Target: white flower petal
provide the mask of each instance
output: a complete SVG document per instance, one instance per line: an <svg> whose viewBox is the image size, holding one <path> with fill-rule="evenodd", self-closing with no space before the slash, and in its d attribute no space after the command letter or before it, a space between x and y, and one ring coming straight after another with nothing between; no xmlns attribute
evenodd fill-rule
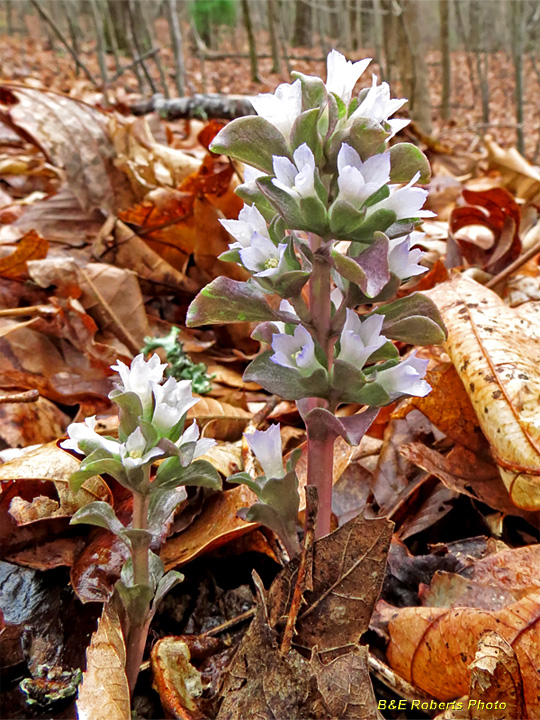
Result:
<svg viewBox="0 0 540 720"><path fill-rule="evenodd" d="M279 423L271 426L265 431L256 431L250 434L243 435L259 462L267 479L274 478L280 478L284 476L280 427Z"/></svg>

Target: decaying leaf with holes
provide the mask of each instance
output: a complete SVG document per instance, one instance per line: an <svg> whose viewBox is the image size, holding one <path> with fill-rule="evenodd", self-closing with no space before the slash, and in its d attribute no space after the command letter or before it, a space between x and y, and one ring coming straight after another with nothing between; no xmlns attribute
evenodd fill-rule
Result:
<svg viewBox="0 0 540 720"><path fill-rule="evenodd" d="M537 328L521 307L520 312L505 305L496 294L470 279L460 276L440 285L428 293L440 310L448 330L448 338L445 347L461 378L474 407L483 431L490 444L492 453L511 498L517 507L529 510L540 510L540 417L538 411L540 395L540 336Z"/></svg>

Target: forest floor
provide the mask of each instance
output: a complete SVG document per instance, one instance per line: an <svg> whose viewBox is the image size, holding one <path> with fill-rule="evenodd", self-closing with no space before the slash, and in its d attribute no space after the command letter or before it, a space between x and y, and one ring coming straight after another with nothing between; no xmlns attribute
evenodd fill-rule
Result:
<svg viewBox="0 0 540 720"><path fill-rule="evenodd" d="M311 699L314 682L330 718L377 718L378 706L388 720L491 720L493 715L476 707L479 701L506 703L500 720L539 717L540 667L540 441L537 411L540 395L540 223L540 172L514 150L513 109L506 95L512 66L502 53L491 59L492 138L481 138L464 55L453 58L455 119L443 124L434 113L434 138L421 138L413 126L403 135L424 149L434 170L426 206L435 212L420 242L428 272L402 288L403 297L422 290L435 302L450 332L446 345L416 348L428 361L432 393L384 407L357 449L336 441L333 521L338 530L319 545L321 575L306 596L292 648L283 656L278 645L290 567L274 534L244 522L236 513L254 498L244 486L228 486L215 493L192 487L162 539L160 554L166 569L180 568L186 579L166 596L152 623L132 707L141 718L248 718L246 708L259 717L303 717L297 686ZM72 60L32 40L3 37L0 55L0 474L0 661L2 718L72 718L81 669L85 669L86 696L79 706L80 717L126 720L130 711L118 618L102 613L124 562L123 546L107 529L68 525L75 510L97 497L113 505L123 523L132 517L131 497L109 474L93 477L75 497L67 482L80 461L58 446L69 423L96 414L100 433L115 434L119 420L107 396L113 387L110 367L119 358L128 363L150 336L164 336L176 325L183 349L192 362L206 365L212 388L188 414L219 444L205 456L225 479L242 467L250 453L242 434L250 423L280 423L285 453L300 447L299 479L306 483L305 429L294 403L271 397L241 374L259 350L248 323L192 329L185 327L186 309L197 293L219 274L244 279L241 268L217 259L231 241L218 219L236 217L243 203L235 195L239 168L206 150L220 122L166 122L155 115L135 119L127 109L142 99L133 76L126 74L104 94L73 68ZM248 82L248 59L206 63L206 87L196 58L188 59L189 89L247 94L273 89L280 80L261 60L262 86ZM538 78L527 66L527 152L534 158L538 132ZM429 58L434 106L439 99L437 56ZM295 68L324 74L323 62L296 61ZM80 57L98 77L95 56L85 53ZM343 609L347 611L329 628L326 615ZM442 710L452 700L461 701L463 709Z"/></svg>

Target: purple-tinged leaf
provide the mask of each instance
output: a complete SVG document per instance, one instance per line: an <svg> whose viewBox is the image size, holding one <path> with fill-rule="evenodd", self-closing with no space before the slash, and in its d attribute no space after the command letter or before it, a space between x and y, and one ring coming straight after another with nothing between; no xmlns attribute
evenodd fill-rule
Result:
<svg viewBox="0 0 540 720"><path fill-rule="evenodd" d="M446 340L447 334L445 326L439 311L431 299L421 293L417 292L378 308L374 312L384 315L383 332L389 338L417 345L440 344Z"/></svg>
<svg viewBox="0 0 540 720"><path fill-rule="evenodd" d="M375 242L355 258L343 255L334 250L332 252L332 259L336 270L346 279L358 285L364 294L369 298L373 298L380 293L390 280L390 273L388 263L388 240L384 233L378 232L374 234Z"/></svg>
<svg viewBox="0 0 540 720"><path fill-rule="evenodd" d="M243 377L244 381L256 382L269 392L289 400L296 400L306 397L328 397L329 391L328 376L326 371L321 368L305 378L296 370L276 364L270 359L273 354L272 349L259 355L247 368Z"/></svg>
<svg viewBox="0 0 540 720"><path fill-rule="evenodd" d="M191 327L214 323L218 324L240 322L244 321L255 322L279 319L279 315L273 311L267 302L263 293L247 283L230 279L226 277L218 277L203 289L192 302L188 310L186 324Z"/></svg>
<svg viewBox="0 0 540 720"><path fill-rule="evenodd" d="M336 417L334 414L323 408L315 408L302 416L306 425L309 437L315 440L322 439L329 433L335 437L340 436L350 445L357 446L375 419L379 411L379 408L369 408L360 413L347 417ZM301 414L303 409L299 404L303 402L305 408L305 400L298 403Z"/></svg>

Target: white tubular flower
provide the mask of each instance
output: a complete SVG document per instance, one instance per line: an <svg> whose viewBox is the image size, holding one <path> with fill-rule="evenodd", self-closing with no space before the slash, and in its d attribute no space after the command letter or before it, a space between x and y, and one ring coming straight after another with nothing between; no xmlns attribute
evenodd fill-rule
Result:
<svg viewBox="0 0 540 720"><path fill-rule="evenodd" d="M413 186L419 178L421 173L417 173L407 185L403 187L391 186L391 192L389 197L376 204L369 207L367 211L366 218L378 210L382 209L393 210L396 214L396 220L411 218L425 218L434 217L436 213L426 210L421 210L429 191Z"/></svg>
<svg viewBox="0 0 540 720"><path fill-rule="evenodd" d="M381 332L384 319L382 315L375 314L362 321L352 309L346 309L346 320L340 338L340 351L335 360L341 360L361 369L372 354L386 343L387 339Z"/></svg>
<svg viewBox="0 0 540 720"><path fill-rule="evenodd" d="M291 303L288 300L284 299L280 302L279 310L283 312L287 312L295 316L299 320L295 310ZM278 329L280 333L285 334L286 330L284 322L280 321L272 321L272 324Z"/></svg>
<svg viewBox="0 0 540 720"><path fill-rule="evenodd" d="M243 434L246 440L260 464L264 474L267 479L274 478L282 478L284 474L282 452L282 445L280 433L280 424L274 424L264 431L255 431L250 434Z"/></svg>
<svg viewBox="0 0 540 720"><path fill-rule="evenodd" d="M283 190L296 199L313 196L315 193L314 183L315 175L315 159L313 153L305 142L293 153L294 164L287 157L274 157L273 161L273 165L275 177L272 182L275 186Z"/></svg>
<svg viewBox="0 0 540 720"><path fill-rule="evenodd" d="M120 445L120 453L123 466L128 470L138 468L150 462L155 458L162 456L165 453L159 448L155 447L145 453L146 445L146 441L140 428L138 426L135 431L130 434L125 443Z"/></svg>
<svg viewBox="0 0 540 720"><path fill-rule="evenodd" d="M339 199L346 201L358 208L372 195L390 180L390 152L383 153L372 156L363 163L356 150L347 144L343 143L337 157L338 173Z"/></svg>
<svg viewBox="0 0 540 720"><path fill-rule="evenodd" d="M376 380L384 389L388 394L393 401L404 394L413 396L424 397L430 392L432 388L424 379L428 364L428 360L423 360L416 357L416 351L411 356L394 367L383 370L377 373Z"/></svg>
<svg viewBox="0 0 540 720"><path fill-rule="evenodd" d="M290 132L295 121L302 111L302 86L300 80L297 80L291 84L282 84L278 86L274 94L269 93L261 94L250 100L257 114L265 119L273 125L289 140Z"/></svg>
<svg viewBox="0 0 540 720"><path fill-rule="evenodd" d="M187 380L178 381L171 376L163 385L152 383L152 388L155 401L152 423L161 434L166 435L182 418L192 406L199 402L199 398L194 398L192 394L191 381Z"/></svg>
<svg viewBox="0 0 540 720"><path fill-rule="evenodd" d="M65 440L59 444L63 449L72 450L80 454L86 454L80 447L78 443L82 442L90 444L95 449L99 448L105 450L113 455L120 456L120 443L114 440L110 440L102 436L95 432L96 416L86 417L85 422L77 423L71 423L67 428L68 440Z"/></svg>
<svg viewBox="0 0 540 720"><path fill-rule="evenodd" d="M424 256L423 251L417 248L410 250L411 240L410 235L403 238L390 239L389 244L389 250L388 259L390 271L402 280L424 273L429 269L416 263Z"/></svg>
<svg viewBox="0 0 540 720"><path fill-rule="evenodd" d="M250 246L243 248L239 251L241 260L245 268L253 272L256 277L269 277L280 274L284 268L284 255L287 248L287 244L280 244L276 246L270 239L255 232L252 237Z"/></svg>
<svg viewBox="0 0 540 720"><path fill-rule="evenodd" d="M350 120L354 120L358 117L365 117L379 123L384 122L407 102L407 99L390 99L390 86L385 81L378 86L377 83L377 77L373 74L372 86L367 93L365 97L351 116Z"/></svg>
<svg viewBox="0 0 540 720"><path fill-rule="evenodd" d="M299 371L305 377L309 376L316 370L322 367L316 358L314 342L310 334L302 325L298 325L295 330L293 335L283 334L274 334L272 337L272 348L274 352L270 359L276 364Z"/></svg>
<svg viewBox="0 0 540 720"><path fill-rule="evenodd" d="M328 91L334 93L341 98L347 106L350 102L352 93L357 82L371 61L371 57L357 62L347 61L344 55L334 49L327 55L327 78L326 87Z"/></svg>
<svg viewBox="0 0 540 720"><path fill-rule="evenodd" d="M192 458L192 460L207 453L209 449L217 444L215 440L211 438L201 438L199 441L200 430L197 423L193 422L183 433L179 439L175 443L179 448L186 443L195 443L195 449Z"/></svg>
<svg viewBox="0 0 540 720"><path fill-rule="evenodd" d="M168 364L161 364L159 356L155 354L146 362L142 353L133 359L130 368L118 359L116 366L111 366L111 368L119 373L121 379L121 383L115 385L116 389L122 392L133 392L140 398L143 410L143 414L147 415L152 406L152 384L160 382L163 378L163 374Z"/></svg>
<svg viewBox="0 0 540 720"><path fill-rule="evenodd" d="M253 235L256 233L269 239L269 235L267 223L258 209L254 206L244 205L238 216L238 220L226 220L220 219L220 222L227 231L231 235L235 238L235 242L229 245L230 249L249 247Z"/></svg>

